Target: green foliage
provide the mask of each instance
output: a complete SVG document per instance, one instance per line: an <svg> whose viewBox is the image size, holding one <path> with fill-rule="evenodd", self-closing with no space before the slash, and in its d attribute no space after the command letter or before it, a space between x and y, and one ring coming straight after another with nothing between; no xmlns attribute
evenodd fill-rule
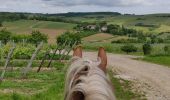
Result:
<svg viewBox="0 0 170 100"><path fill-rule="evenodd" d="M151 42L152 44L157 43L163 43L165 41L163 39L158 37L155 35L151 35L150 39L151 37Z"/></svg>
<svg viewBox="0 0 170 100"><path fill-rule="evenodd" d="M147 40L146 36L142 33L138 33L137 38L138 38L138 42L141 43L145 43Z"/></svg>
<svg viewBox="0 0 170 100"><path fill-rule="evenodd" d="M66 45L68 45L73 46L76 41L76 43L77 45L81 43L81 38L79 34L77 33L65 32L64 34L58 37L57 38L57 44L60 45L64 44L66 41Z"/></svg>
<svg viewBox="0 0 170 100"><path fill-rule="evenodd" d="M122 35L124 34L120 31L121 29L122 28L118 25L116 25L111 24L107 26L109 27L108 28L107 32L114 35Z"/></svg>
<svg viewBox="0 0 170 100"><path fill-rule="evenodd" d="M76 34L79 34L81 38L87 37L91 35L93 35L97 33L96 31L81 31Z"/></svg>
<svg viewBox="0 0 170 100"><path fill-rule="evenodd" d="M121 39L117 40L113 40L112 43L137 43L138 42L137 39Z"/></svg>
<svg viewBox="0 0 170 100"><path fill-rule="evenodd" d="M31 36L30 35L20 34L15 34L13 35L12 35L11 39L14 40L15 43L27 42L28 44L28 42L32 40L30 40Z"/></svg>
<svg viewBox="0 0 170 100"><path fill-rule="evenodd" d="M25 46L17 46L15 50L14 49L13 58L18 59L30 59L35 49L36 48L32 45L29 45Z"/></svg>
<svg viewBox="0 0 170 100"><path fill-rule="evenodd" d="M42 32L37 31L33 31L31 34L30 40L29 41L37 46L40 42L44 42L47 43L48 37L47 35L40 33Z"/></svg>
<svg viewBox="0 0 170 100"><path fill-rule="evenodd" d="M169 55L170 53L170 45L166 45L164 48L165 53Z"/></svg>
<svg viewBox="0 0 170 100"><path fill-rule="evenodd" d="M19 44L18 43L13 53L12 58L15 59L23 59L27 60L31 58L33 53L34 53L34 52L36 48L34 45L30 44L25 45ZM10 49L12 46L12 44L8 43L8 44L4 46L1 48L0 49L0 57L3 56L1 57L6 58L8 54ZM38 60L42 60L46 53L46 51L48 51L53 48L49 47L47 46L49 45L43 45L43 47L37 55L36 58ZM53 59L54 60L59 60L60 57L62 56L62 57L64 56L65 57L65 61L66 60L70 59L70 56L63 55L60 55L56 54ZM53 54L52 53L45 59L47 60L51 59L49 58L52 57Z"/></svg>
<svg viewBox="0 0 170 100"><path fill-rule="evenodd" d="M150 55L151 54L151 50L152 50L151 44L147 43L146 42L143 46L143 51L144 55Z"/></svg>
<svg viewBox="0 0 170 100"><path fill-rule="evenodd" d="M56 65L54 66L53 64L53 68L48 70L41 70L38 74L36 71L32 71L28 74L27 79L22 80L21 77L20 70L23 68L16 68L18 69L11 72L7 72L6 75L7 80L5 80L0 84L0 88L1 90L5 89L12 90L16 90L13 92L1 93L0 96L1 99L4 100L56 100L57 97L57 100L63 100L64 94L63 96L64 90L64 86L65 72L62 71L63 67L64 69L64 64L62 63L52 63ZM23 67L25 67L24 65ZM14 81L15 79L15 83ZM9 79L11 80L8 80Z"/></svg>
<svg viewBox="0 0 170 100"><path fill-rule="evenodd" d="M26 45L28 46L23 46L19 44L18 43L13 53L12 58L15 59L30 59L32 55L33 51L34 53L35 47L33 45L29 44ZM13 44L9 43L7 44L1 48L1 52L3 52L2 57L5 58L6 58L8 54L10 49L12 46L12 45Z"/></svg>
<svg viewBox="0 0 170 100"><path fill-rule="evenodd" d="M127 53L127 54L133 52L137 52L137 47L135 47L135 46L131 44L128 44L121 47L122 52L123 51Z"/></svg>
<svg viewBox="0 0 170 100"><path fill-rule="evenodd" d="M159 28L160 26L161 25L151 24L140 23L136 23L138 24L135 24L135 26L146 27L155 28Z"/></svg>
<svg viewBox="0 0 170 100"><path fill-rule="evenodd" d="M9 42L11 38L12 33L7 31L6 29L2 29L0 32L0 41L2 41L2 43L7 44L7 42Z"/></svg>
<svg viewBox="0 0 170 100"><path fill-rule="evenodd" d="M4 26L3 25L1 20L0 23L0 27Z"/></svg>

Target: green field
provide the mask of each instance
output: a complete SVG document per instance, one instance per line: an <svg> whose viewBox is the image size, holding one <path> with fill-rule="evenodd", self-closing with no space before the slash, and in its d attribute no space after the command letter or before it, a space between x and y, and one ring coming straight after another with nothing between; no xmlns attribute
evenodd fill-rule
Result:
<svg viewBox="0 0 170 100"><path fill-rule="evenodd" d="M32 71L27 75L27 78L22 78L21 69L24 67L15 67L15 70L11 71L7 71L7 72L5 75L5 79L0 85L0 98L4 100L56 100L57 97L58 99L59 100L63 100L64 84L64 71L61 70L65 67L64 66L63 64L56 64L57 67L49 68L51 69L43 68L41 72L39 73L36 72L37 68L38 67L34 67ZM21 60L20 62L22 62Z"/></svg>
<svg viewBox="0 0 170 100"><path fill-rule="evenodd" d="M74 24L69 23L57 22L45 21L29 20L17 20L19 21L5 22L3 24L3 28L5 28L9 31L17 34L30 34L32 31L37 30L38 30L43 33L48 35L49 39L48 42L51 43L55 43L56 41L56 37L60 35L66 31L72 31L74 26L76 25Z"/></svg>
<svg viewBox="0 0 170 100"><path fill-rule="evenodd" d="M170 32L170 17L159 17L157 16L167 15L165 14L152 14L154 15L150 14L152 15L127 15L111 16L103 16L103 18L96 18L96 16L90 17L72 17L71 19L73 20L85 22L92 22L105 21L109 24L113 24L124 25L125 27L132 28L143 31L143 32L148 33L152 33L156 34L154 33L166 32ZM137 23L142 23L148 25L157 25L160 27L148 27L140 26L136 26Z"/></svg>
<svg viewBox="0 0 170 100"><path fill-rule="evenodd" d="M60 29L61 30L72 30L75 25L76 24L74 24L59 22L44 21L30 20L20 20L18 21L9 22L5 22L4 21L3 26L9 30L9 31L17 33L23 33L21 32L26 33L30 31L30 30L43 29L49 29L49 30L51 29L56 30Z"/></svg>
<svg viewBox="0 0 170 100"><path fill-rule="evenodd" d="M168 67L170 67L170 56L145 56L142 60L149 62L156 63L157 64L164 65Z"/></svg>

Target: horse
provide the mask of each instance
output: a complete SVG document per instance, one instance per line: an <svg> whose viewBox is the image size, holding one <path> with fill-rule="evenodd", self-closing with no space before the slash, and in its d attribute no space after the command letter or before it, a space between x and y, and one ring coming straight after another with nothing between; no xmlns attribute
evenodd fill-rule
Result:
<svg viewBox="0 0 170 100"><path fill-rule="evenodd" d="M65 93L64 100L116 100L114 93L113 85L111 83L107 75L106 65L107 67L107 56L105 51L104 48L100 47L98 53L98 57L96 61L91 60L83 58L82 52L82 48L80 45L73 50L73 56L69 64L68 70L66 76L65 89Z"/></svg>

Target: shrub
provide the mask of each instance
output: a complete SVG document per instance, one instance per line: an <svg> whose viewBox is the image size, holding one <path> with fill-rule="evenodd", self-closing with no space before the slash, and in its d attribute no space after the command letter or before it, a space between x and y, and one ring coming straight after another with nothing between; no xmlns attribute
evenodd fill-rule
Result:
<svg viewBox="0 0 170 100"><path fill-rule="evenodd" d="M57 44L61 45L65 43L66 41L66 45L68 45L73 46L76 41L76 45L81 43L81 39L79 34L77 33L73 33L67 32L62 35L58 37L57 38Z"/></svg>
<svg viewBox="0 0 170 100"><path fill-rule="evenodd" d="M143 46L143 51L144 55L150 55L151 53L152 47L151 49L151 44L149 43L145 43Z"/></svg>
<svg viewBox="0 0 170 100"><path fill-rule="evenodd" d="M127 54L133 52L137 52L137 47L133 46L135 45L128 44L126 46L125 44L122 48L121 46L121 50L127 53Z"/></svg>
<svg viewBox="0 0 170 100"><path fill-rule="evenodd" d="M135 39L121 39L117 40L113 40L112 43L135 43L139 42Z"/></svg>
<svg viewBox="0 0 170 100"><path fill-rule="evenodd" d="M3 25L1 20L0 23L0 27L4 26Z"/></svg>
<svg viewBox="0 0 170 100"><path fill-rule="evenodd" d="M21 46L17 46L13 54L13 58L18 59L30 59L35 49L35 47L31 45L27 45L26 47Z"/></svg>
<svg viewBox="0 0 170 100"><path fill-rule="evenodd" d="M37 31L33 31L31 34L30 40L29 41L37 46L38 46L39 43L43 41L43 42L47 43L48 37L47 35L40 33L42 32Z"/></svg>
<svg viewBox="0 0 170 100"><path fill-rule="evenodd" d="M0 31L0 41L2 41L2 43L7 44L7 42L9 42L11 38L12 33L4 29Z"/></svg>
<svg viewBox="0 0 170 100"><path fill-rule="evenodd" d="M28 42L30 40L31 36L30 35L20 34L15 34L13 35L12 35L11 39L14 40L15 43L24 42Z"/></svg>
<svg viewBox="0 0 170 100"><path fill-rule="evenodd" d="M164 50L166 54L170 54L170 45L166 45L164 48Z"/></svg>

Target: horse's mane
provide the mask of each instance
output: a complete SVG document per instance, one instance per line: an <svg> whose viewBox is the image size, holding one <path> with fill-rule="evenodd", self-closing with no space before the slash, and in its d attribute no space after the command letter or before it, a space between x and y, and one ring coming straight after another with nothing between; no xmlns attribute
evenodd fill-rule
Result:
<svg viewBox="0 0 170 100"><path fill-rule="evenodd" d="M111 83L108 78L106 74L98 67L101 61L99 57L97 61L93 61L77 57L73 57L70 63L66 77L65 92L65 100L74 100L73 97L74 93L78 93L80 96L81 94L84 99L82 100L115 100L115 96L113 95L113 91Z"/></svg>

